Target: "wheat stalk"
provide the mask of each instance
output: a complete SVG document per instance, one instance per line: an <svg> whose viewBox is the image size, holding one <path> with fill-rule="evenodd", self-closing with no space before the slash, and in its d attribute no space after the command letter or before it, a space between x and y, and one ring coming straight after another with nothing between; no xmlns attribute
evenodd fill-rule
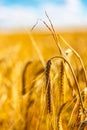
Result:
<svg viewBox="0 0 87 130"><path fill-rule="evenodd" d="M62 38L60 39L69 47L79 60L82 67L82 69L84 73L84 75L86 86L87 88L87 81L86 72L83 61L82 60L82 59L78 53L70 46L71 45L67 43L69 42L66 42L64 38L59 34L56 34L60 37L58 38Z"/></svg>

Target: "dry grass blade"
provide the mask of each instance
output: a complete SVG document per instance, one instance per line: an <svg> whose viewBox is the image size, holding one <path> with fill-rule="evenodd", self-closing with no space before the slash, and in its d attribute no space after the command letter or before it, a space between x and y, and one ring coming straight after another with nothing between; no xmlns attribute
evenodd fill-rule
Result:
<svg viewBox="0 0 87 130"><path fill-rule="evenodd" d="M46 11L45 10L45 15L46 15L50 23L53 33L55 32L52 22L49 17Z"/></svg>
<svg viewBox="0 0 87 130"><path fill-rule="evenodd" d="M40 20L49 30L50 31L52 32L51 28L49 27L45 21L41 19L37 19L36 24L32 27L31 31L34 30L34 29L37 25Z"/></svg>
<svg viewBox="0 0 87 130"><path fill-rule="evenodd" d="M63 54L63 51L59 43L58 42L57 36L51 21L46 12L45 13L51 25L52 29L51 29L45 21L41 19L38 19L36 23L32 28L31 31L35 28L38 23L38 21L41 21L48 29L51 33L57 46L59 50L60 54Z"/></svg>
<svg viewBox="0 0 87 130"><path fill-rule="evenodd" d="M51 20L48 15L46 11L45 12L46 16L48 19L50 23L52 29L51 30L52 35L59 50L60 54L64 55L63 54L63 51L58 41L57 36L57 35L54 28Z"/></svg>
<svg viewBox="0 0 87 130"><path fill-rule="evenodd" d="M36 51L41 62L44 68L45 68L45 62L39 48L33 37L31 33L28 33L30 39Z"/></svg>
<svg viewBox="0 0 87 130"><path fill-rule="evenodd" d="M78 129L81 122L81 106L80 101L77 97L77 100L73 109L69 122L69 130L77 130Z"/></svg>
<svg viewBox="0 0 87 130"><path fill-rule="evenodd" d="M59 34L57 34L68 47L69 47L79 60L81 65L82 65L82 70L83 68L84 75L86 86L87 88L87 82L86 71L84 65L84 64L81 57L80 56L70 45L70 44L67 43L63 37Z"/></svg>

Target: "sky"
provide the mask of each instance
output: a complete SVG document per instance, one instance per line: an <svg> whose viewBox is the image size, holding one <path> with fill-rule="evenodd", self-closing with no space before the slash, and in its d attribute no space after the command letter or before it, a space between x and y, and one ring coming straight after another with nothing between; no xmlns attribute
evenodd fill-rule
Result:
<svg viewBox="0 0 87 130"><path fill-rule="evenodd" d="M0 0L0 27L1 29L6 28L24 28L31 27L36 23L37 19L41 19L45 20L48 24L48 21L45 15L45 11L47 12L49 16L52 21L54 26L59 27L72 27L83 26L87 26L87 0ZM39 23L38 26L43 27L43 24L41 23Z"/></svg>

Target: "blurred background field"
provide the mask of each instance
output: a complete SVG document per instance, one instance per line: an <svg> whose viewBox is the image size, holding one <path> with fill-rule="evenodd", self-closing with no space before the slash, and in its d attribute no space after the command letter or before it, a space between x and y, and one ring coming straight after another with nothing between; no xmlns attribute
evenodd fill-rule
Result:
<svg viewBox="0 0 87 130"><path fill-rule="evenodd" d="M30 59L29 60L39 59L39 56L38 56L34 46L33 47L32 41L28 32L24 31L26 32L21 32L17 31L19 32L5 33L0 34L0 57L4 57L8 54L9 50L9 48L17 46L19 46L20 50L19 48L19 54L18 56L20 60ZM54 56L59 54L58 49L53 38L51 34L46 32L45 34L45 32L37 33L32 32L32 34L31 34L33 38L33 39L36 43L41 52L41 53L43 57L45 61L46 60L52 57L53 56ZM87 59L86 61L87 53L87 33L86 31L82 32L81 31L77 32L79 31L73 32L74 31L70 32L66 32L60 33L67 42L80 54L85 63L85 66L87 63ZM65 51L66 48L67 50L67 48L63 42L62 40L58 39L60 44L61 44Z"/></svg>
<svg viewBox="0 0 87 130"><path fill-rule="evenodd" d="M33 43L34 42L35 42L46 65L46 63L50 58L54 56L59 55L59 52L54 40L51 34L46 32L37 33L33 32L31 34L28 32L23 32L17 31L19 32L5 33L1 33L0 36L0 87L0 117L0 129L5 130L20 130L18 129L25 130L33 130L37 128L37 125L39 121L39 116L41 108L43 109L44 104L44 100L42 103L43 105L39 104L41 103L41 90L39 90L41 86L43 86L44 79L40 77L40 79L38 78L39 76L40 71L44 70L43 64L41 63L40 58ZM60 33L67 42L78 52L82 59L84 63L86 70L87 68L87 32L75 31L77 32L62 32ZM42 130L46 129L46 124L45 119L40 122L40 128L38 129ZM30 62L30 65L26 71L25 76L25 81L23 81L23 72L27 62ZM68 49L68 48L61 39L58 39L60 44L64 50ZM33 96L29 98L28 93L29 93L32 86L33 86ZM23 91L24 84L26 89L26 94L24 89ZM31 103L30 104L29 108L27 108L28 103ZM66 124L62 126L66 129ZM35 104L33 106L32 103L34 100ZM44 119L46 115L42 115ZM69 95L65 98L68 99Z"/></svg>

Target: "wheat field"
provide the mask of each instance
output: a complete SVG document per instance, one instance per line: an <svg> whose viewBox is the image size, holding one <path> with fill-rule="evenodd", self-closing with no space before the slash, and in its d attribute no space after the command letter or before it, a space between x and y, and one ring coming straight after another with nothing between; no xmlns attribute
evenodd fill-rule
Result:
<svg viewBox="0 0 87 130"><path fill-rule="evenodd" d="M60 34L53 32L53 34L45 32L37 33L24 32L19 31L14 33L4 34L6 33L0 34L0 130L86 130L87 122L87 73L86 75L87 69L87 32L72 32L60 33Z"/></svg>

